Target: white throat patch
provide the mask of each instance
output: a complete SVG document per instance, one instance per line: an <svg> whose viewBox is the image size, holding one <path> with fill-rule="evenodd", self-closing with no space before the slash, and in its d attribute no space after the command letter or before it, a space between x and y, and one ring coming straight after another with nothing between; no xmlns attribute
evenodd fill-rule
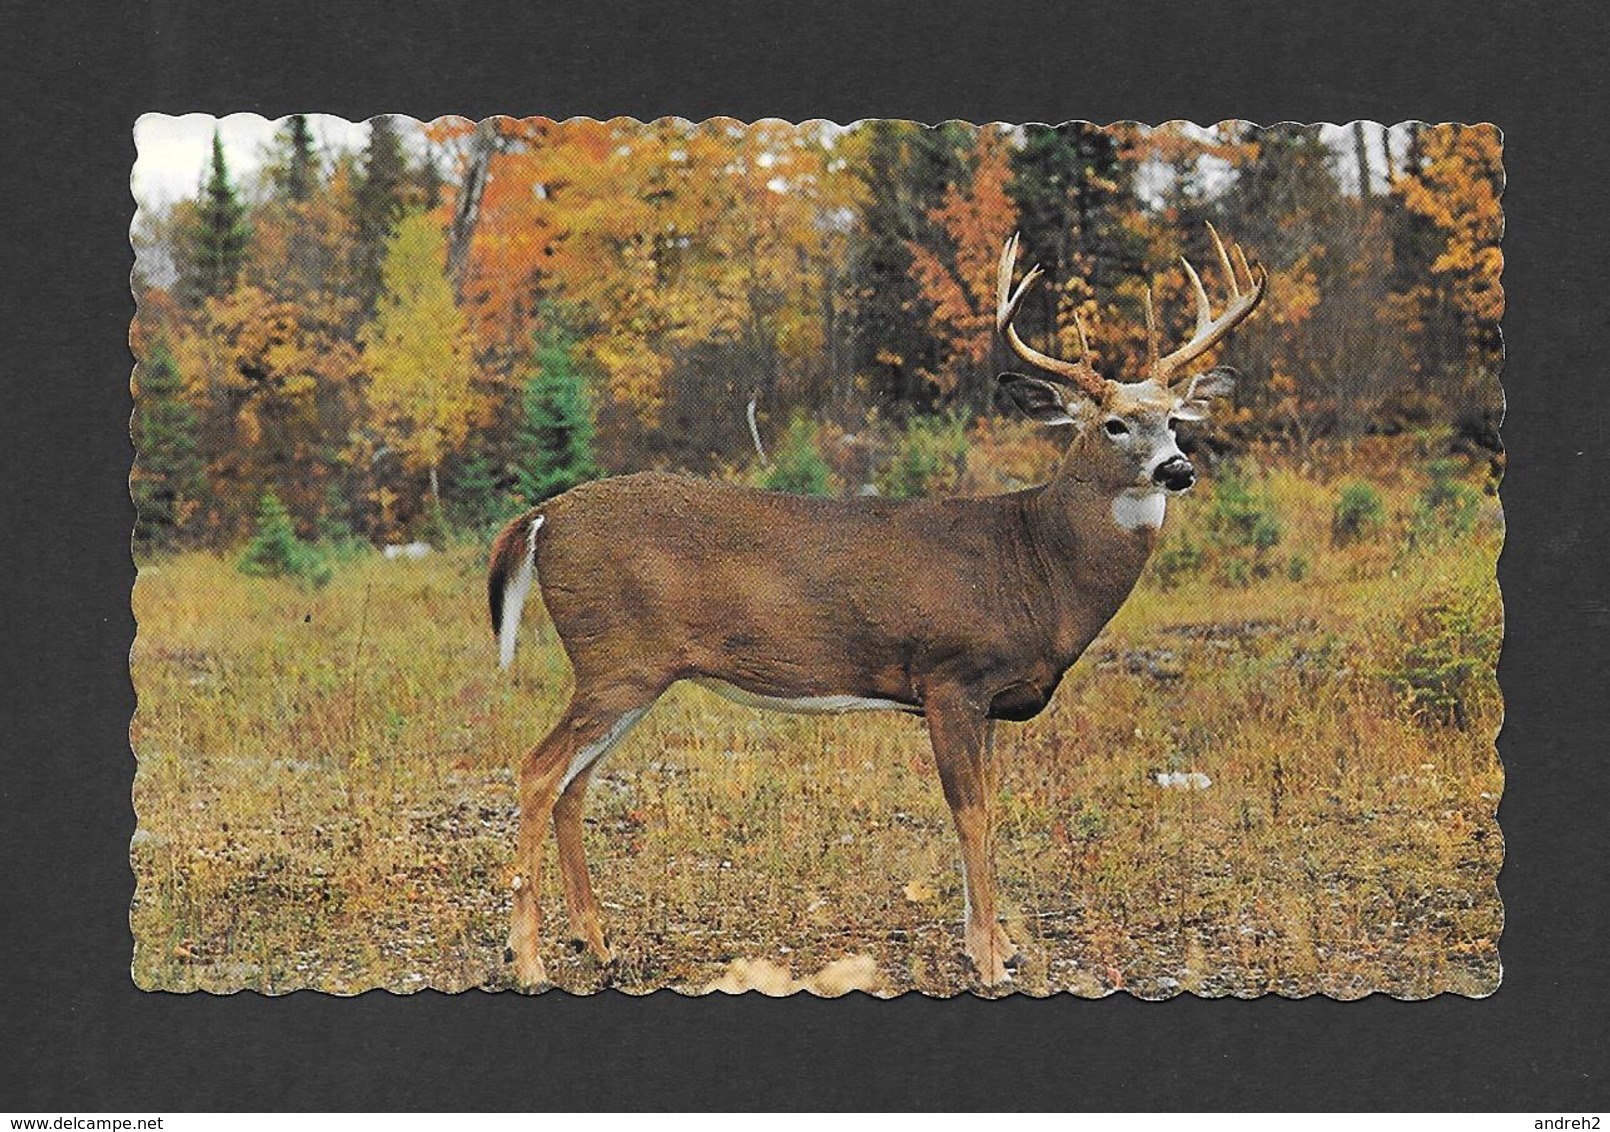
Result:
<svg viewBox="0 0 1610 1132"><path fill-rule="evenodd" d="M1166 495L1161 489L1131 488L1119 494L1113 501L1111 508L1112 519L1122 530L1131 531L1143 528L1160 529L1166 513Z"/></svg>

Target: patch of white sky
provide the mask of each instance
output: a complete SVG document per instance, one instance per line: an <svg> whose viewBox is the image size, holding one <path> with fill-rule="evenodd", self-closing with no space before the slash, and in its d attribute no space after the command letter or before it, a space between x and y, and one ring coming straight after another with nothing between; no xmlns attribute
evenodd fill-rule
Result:
<svg viewBox="0 0 1610 1132"><path fill-rule="evenodd" d="M231 179L238 185L250 185L271 157L275 137L285 119L269 120L255 114L240 113L221 117L197 113L178 116L148 113L137 120L134 131L137 153L131 177L132 194L142 206L158 208L198 195L209 173L213 132L219 133ZM326 162L344 153L360 152L368 140L368 124L328 115L310 114L306 116L316 151ZM410 118L395 118L404 146L415 152L424 150L422 126Z"/></svg>
<svg viewBox="0 0 1610 1132"><path fill-rule="evenodd" d="M255 114L234 114L221 118L203 114L172 115L144 114L134 127L137 155L130 183L136 200L144 207L161 208L199 193L207 177L213 131L218 131L232 177L238 185L251 185L271 156L275 135L285 120L269 120ZM328 161L344 153L356 153L364 147L368 136L368 124L328 115L310 114L307 118L317 151ZM1335 159L1337 176L1345 192L1355 192L1358 184L1357 153L1352 125L1323 125L1319 131ZM1386 185L1386 155L1382 134L1389 135L1393 154L1402 155L1406 146L1407 124L1390 127L1366 123L1366 158L1376 192ZM426 145L421 122L400 116L395 121L406 149L422 155ZM1202 166L1203 185L1210 190L1231 173L1228 164L1208 156ZM1140 191L1148 195L1162 191L1167 173L1160 167L1143 172ZM849 128L820 123L828 137ZM1189 127L1205 140L1211 136L1212 127ZM775 191L786 191L786 182L776 177L770 186ZM758 162L767 168L766 154Z"/></svg>
<svg viewBox="0 0 1610 1132"><path fill-rule="evenodd" d="M1388 186L1388 145L1395 164L1406 152L1410 127L1407 122L1389 126L1365 121L1364 161L1368 171L1370 192L1383 192ZM1320 124L1319 135L1331 155L1336 176L1342 192L1356 196L1359 188L1359 161L1354 126L1350 124ZM1162 163L1155 162L1139 170L1137 192L1153 204L1159 202L1167 190L1172 172ZM1217 191L1233 173L1233 167L1221 158L1205 154L1200 160L1199 171L1202 187L1210 193ZM1215 127L1185 124L1185 132L1206 143L1215 140Z"/></svg>

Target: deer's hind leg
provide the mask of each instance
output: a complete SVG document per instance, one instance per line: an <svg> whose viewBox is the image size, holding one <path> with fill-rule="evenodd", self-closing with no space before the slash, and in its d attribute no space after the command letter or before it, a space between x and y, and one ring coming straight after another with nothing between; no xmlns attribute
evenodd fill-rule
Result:
<svg viewBox="0 0 1610 1132"><path fill-rule="evenodd" d="M530 990L547 984L546 970L540 954L542 922L540 896L543 838L552 820L571 925L602 959L607 956L597 905L588 877L581 835L581 810L587 776L592 766L616 744L657 697L657 692L637 686L619 685L604 689L577 689L567 709L545 738L526 755L519 777L520 819L512 882L513 902L509 942L517 985Z"/></svg>
<svg viewBox="0 0 1610 1132"><path fill-rule="evenodd" d="M585 945L599 962L609 964L615 958L603 931L601 911L591 883L586 857L583 820L586 792L594 766L640 717L644 709L637 709L622 716L612 741L563 788L553 807L553 824L571 938Z"/></svg>
<svg viewBox="0 0 1610 1132"><path fill-rule="evenodd" d="M935 760L960 843L966 904L964 931L964 951L985 985L997 985L1010 980L1009 965L1018 958L1018 951L997 918L993 863L995 778L992 755L992 726L983 709L961 697L935 694L925 706Z"/></svg>

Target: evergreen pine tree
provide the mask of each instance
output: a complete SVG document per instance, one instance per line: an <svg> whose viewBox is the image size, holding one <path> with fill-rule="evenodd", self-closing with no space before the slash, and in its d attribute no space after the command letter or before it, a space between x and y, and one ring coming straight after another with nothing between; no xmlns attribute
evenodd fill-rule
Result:
<svg viewBox="0 0 1610 1132"><path fill-rule="evenodd" d="M1122 157L1116 135L1084 121L1055 126L1025 126L1023 144L1012 156L1013 178L1008 191L1019 211L1023 246L1046 273L1046 283L1029 294L1023 324L1049 337L1055 334L1058 290L1068 279L1078 274L1094 287L1108 286L1139 269L1140 257L1120 221L1132 203L1129 193L1133 171Z"/></svg>
<svg viewBox="0 0 1610 1132"><path fill-rule="evenodd" d="M436 151L433 147L427 153L417 175L417 180L423 209L428 212L436 210L442 201L443 178Z"/></svg>
<svg viewBox="0 0 1610 1132"><path fill-rule="evenodd" d="M210 298L226 294L233 288L244 263L249 237L245 206L241 203L230 179L220 135L214 130L210 171L196 209L196 223L190 237L185 296L192 303L198 305Z"/></svg>
<svg viewBox="0 0 1610 1132"><path fill-rule="evenodd" d="M969 144L968 128L952 123L931 128L899 121L873 121L861 128L869 132L865 161L856 171L868 188L860 228L852 244L849 272L855 300L851 333L856 370L871 375L875 392L896 402L923 407L931 396L925 375L936 367L943 351L930 331L932 309L923 297L914 271L910 243L934 244L939 236L928 214L942 199L946 187L966 175L965 152Z"/></svg>
<svg viewBox="0 0 1610 1132"><path fill-rule="evenodd" d="M253 537L238 564L240 572L257 576L283 576L308 585L319 586L329 581L332 571L314 549L298 537L288 511L276 493L270 488L261 498Z"/></svg>
<svg viewBox="0 0 1610 1132"><path fill-rule="evenodd" d="M405 210L404 196L407 179L406 161L395 124L389 115L379 115L369 122L369 138L353 198L354 220L353 278L359 322L372 315L382 283L383 265L389 243Z"/></svg>
<svg viewBox="0 0 1610 1132"><path fill-rule="evenodd" d="M317 173L317 159L314 152L312 135L305 115L297 114L288 117L278 133L276 140L280 151L271 167L271 174L276 190L282 198L294 202L308 201L314 189Z"/></svg>
<svg viewBox="0 0 1610 1132"><path fill-rule="evenodd" d="M179 371L165 340L158 340L139 369L136 408L131 429L137 457L130 482L136 510L135 540L145 547L168 547L177 543L193 508L203 489L202 464L197 445L198 416L184 399Z"/></svg>
<svg viewBox="0 0 1610 1132"><path fill-rule="evenodd" d="M594 426L584 378L575 366L570 335L550 323L537 333L529 378L523 390L521 426L516 440L520 459L516 469L518 492L530 504L535 504L600 475L593 453Z"/></svg>
<svg viewBox="0 0 1610 1132"><path fill-rule="evenodd" d="M449 475L446 493L450 521L470 531L483 531L493 527L504 518L509 510L508 500L501 487L496 466L485 454L478 452L471 456L453 473Z"/></svg>

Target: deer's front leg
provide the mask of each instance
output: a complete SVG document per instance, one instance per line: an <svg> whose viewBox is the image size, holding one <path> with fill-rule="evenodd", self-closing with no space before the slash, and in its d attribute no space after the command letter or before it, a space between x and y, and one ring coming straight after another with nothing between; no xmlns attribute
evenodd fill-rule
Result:
<svg viewBox="0 0 1610 1132"><path fill-rule="evenodd" d="M991 724L982 705L974 704L960 694L929 695L925 708L935 760L960 842L966 898L964 949L985 985L997 985L1011 979L1006 964L1016 956L1016 949L997 920L992 857L994 776L990 756Z"/></svg>

